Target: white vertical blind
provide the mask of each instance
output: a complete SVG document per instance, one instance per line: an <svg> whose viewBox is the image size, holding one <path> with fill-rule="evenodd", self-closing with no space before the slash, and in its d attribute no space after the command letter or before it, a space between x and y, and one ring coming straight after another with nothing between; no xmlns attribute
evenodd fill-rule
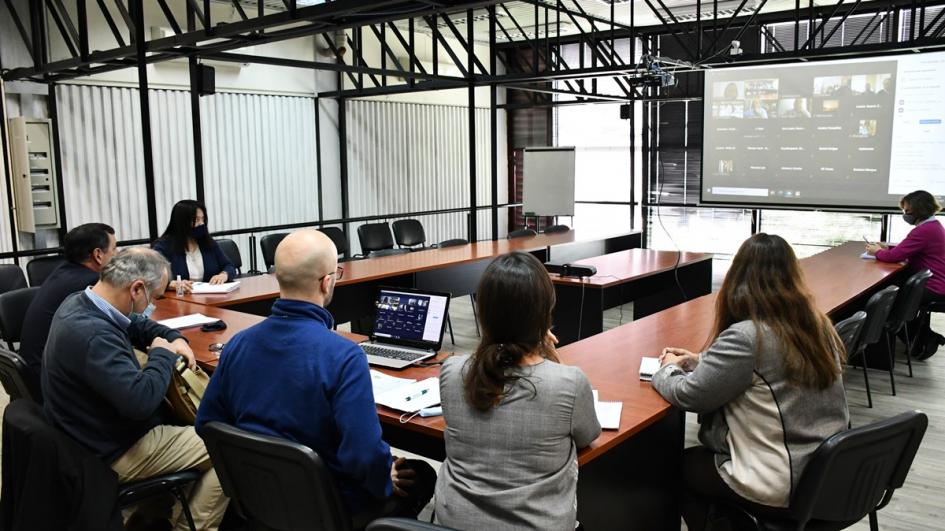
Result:
<svg viewBox="0 0 945 531"><path fill-rule="evenodd" d="M220 93L201 99L205 191L211 231L315 221L318 217L314 98L248 94ZM463 107L366 101L348 101L348 152L351 216L360 216L464 207L469 205L468 154L468 109ZM138 93L136 89L82 85L62 85L57 88L64 187L68 227L97 220L114 226L121 240L148 237ZM163 231L175 201L195 196L190 96L186 91L152 90L150 94L158 228ZM477 204L491 204L491 184L489 110L476 110ZM467 236L466 212L422 217L429 243ZM504 127L499 130L500 203L507 200ZM479 239L491 238L491 215L488 210L478 213ZM249 235L233 236L243 253L244 270L249 266ZM354 253L359 251L355 224L350 237ZM500 234L504 234L504 210L500 216ZM254 250L261 268L263 263L257 245ZM326 205L339 199L325 194Z"/></svg>
<svg viewBox="0 0 945 531"><path fill-rule="evenodd" d="M390 221L397 219L396 213L468 207L469 203L469 112L467 107L361 100L349 100L347 104L348 183L351 217L392 214ZM490 125L488 109L476 109L476 121L477 205L491 205ZM447 239L467 237L467 214L462 212L418 217L425 228L428 245ZM477 215L478 239L491 239L491 213L483 210ZM361 224L352 224L351 244L354 252L361 252L355 229ZM500 183L505 183L506 164L504 156L499 156ZM500 155L504 155L504 135L499 139ZM508 195L502 187L500 202Z"/></svg>

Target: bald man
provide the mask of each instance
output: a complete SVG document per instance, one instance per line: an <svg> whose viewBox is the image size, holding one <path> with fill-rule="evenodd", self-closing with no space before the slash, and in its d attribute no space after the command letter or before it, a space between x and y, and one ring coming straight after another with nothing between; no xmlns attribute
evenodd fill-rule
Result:
<svg viewBox="0 0 945 531"><path fill-rule="evenodd" d="M280 298L274 303L271 316L261 323L235 335L225 348L202 401L196 423L198 434L206 423L218 421L249 431L288 439L312 448L325 462L335 478L355 529L361 529L375 518L388 515L415 517L431 498L436 474L427 463L394 458L381 435L366 356L355 343L333 332L333 317L325 307L330 303L339 273L336 248L329 238L317 230L301 230L289 235L278 245L275 256L276 277L280 287Z"/></svg>

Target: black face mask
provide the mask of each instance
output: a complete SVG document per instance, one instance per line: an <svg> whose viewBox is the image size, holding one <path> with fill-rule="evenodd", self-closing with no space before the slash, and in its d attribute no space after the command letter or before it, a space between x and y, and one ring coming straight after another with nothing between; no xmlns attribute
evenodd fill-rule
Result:
<svg viewBox="0 0 945 531"><path fill-rule="evenodd" d="M206 224L204 224L191 228L191 236L197 240L201 240L207 237L209 233Z"/></svg>
<svg viewBox="0 0 945 531"><path fill-rule="evenodd" d="M914 225L916 222L916 216L912 214L904 214L903 213L902 218L906 223L910 225Z"/></svg>

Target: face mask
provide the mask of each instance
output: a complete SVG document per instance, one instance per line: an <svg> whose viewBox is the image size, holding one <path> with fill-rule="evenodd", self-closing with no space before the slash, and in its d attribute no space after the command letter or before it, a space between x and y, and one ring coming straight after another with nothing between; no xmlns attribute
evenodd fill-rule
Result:
<svg viewBox="0 0 945 531"><path fill-rule="evenodd" d="M206 238L209 234L206 224L204 224L191 228L191 236L195 239L200 240Z"/></svg>
<svg viewBox="0 0 945 531"><path fill-rule="evenodd" d="M911 214L904 214L903 213L902 218L906 223L910 225L914 225L916 221L916 219L915 215Z"/></svg>
<svg viewBox="0 0 945 531"><path fill-rule="evenodd" d="M150 318L156 308L156 306L151 302L148 294L146 292L146 299L148 303L145 309L141 312L134 312L134 300L132 303L132 310L129 317L132 323L144 321Z"/></svg>

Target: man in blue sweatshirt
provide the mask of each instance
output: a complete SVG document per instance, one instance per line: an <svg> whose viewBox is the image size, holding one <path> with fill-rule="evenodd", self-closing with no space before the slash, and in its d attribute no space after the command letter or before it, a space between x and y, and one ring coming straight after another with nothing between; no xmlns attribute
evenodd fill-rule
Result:
<svg viewBox="0 0 945 531"><path fill-rule="evenodd" d="M121 483L193 468L205 471L190 492L190 506L197 529L214 531L222 519L227 503L203 442L192 427L162 425L159 410L170 383L175 364L181 356L191 368L195 365L194 354L179 332L148 319L168 282L169 263L155 251L139 247L122 250L103 267L100 280L93 286L67 297L54 315L43 356L42 381L45 414L51 423L112 467ZM142 368L134 351L147 350L147 364ZM186 518L178 518L176 529L182 531L189 529Z"/></svg>
<svg viewBox="0 0 945 531"><path fill-rule="evenodd" d="M415 517L432 496L436 472L425 462L392 457L389 446L382 439L366 356L356 344L332 331L333 317L326 309L342 271L337 265L337 250L329 238L317 230L301 230L288 235L278 246L275 257L275 272L280 288L280 298L274 303L271 316L261 323L235 335L225 347L221 359L202 400L196 422L198 434L206 423L217 421L249 431L288 439L312 448L324 460L335 479L357 530L374 518L387 515Z"/></svg>

